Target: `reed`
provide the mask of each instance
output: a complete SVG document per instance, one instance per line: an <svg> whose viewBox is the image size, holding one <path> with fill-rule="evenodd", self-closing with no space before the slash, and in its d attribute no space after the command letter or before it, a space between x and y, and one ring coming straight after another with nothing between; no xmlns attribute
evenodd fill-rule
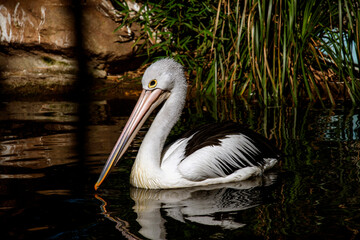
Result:
<svg viewBox="0 0 360 240"><path fill-rule="evenodd" d="M266 105L273 104L290 103L296 105L305 100L316 102L335 104L337 100L349 100L355 104L360 102L359 58L360 54L360 3L356 0L291 1L279 0L220 0L216 2L192 0L146 1L135 11L125 2L116 1L119 10L123 17L122 23L119 28L138 23L142 28L140 36L132 38L138 54L147 54L149 62L164 56L172 56L187 67L189 77L196 89L202 93L209 94L238 96L259 101Z"/></svg>

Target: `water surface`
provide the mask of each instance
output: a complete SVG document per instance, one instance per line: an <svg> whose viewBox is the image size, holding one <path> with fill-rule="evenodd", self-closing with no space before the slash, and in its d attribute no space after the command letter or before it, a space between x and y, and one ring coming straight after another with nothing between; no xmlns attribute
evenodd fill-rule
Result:
<svg viewBox="0 0 360 240"><path fill-rule="evenodd" d="M19 101L0 103L0 217L1 239L124 239L236 239L240 238L299 239L315 238L320 239L350 239L359 237L360 221L360 162L359 109L345 106L326 109L310 106L294 108L269 107L265 108L250 106L242 102L198 98L188 101L182 117L171 133L170 141L187 129L206 122L231 120L242 123L270 139L283 153L283 158L275 170L257 178L245 182L177 190L146 190L129 187L130 168L149 122L145 126L122 160L97 192L92 188L136 101L125 99L103 100L92 103L90 124L88 131L86 160L82 160L77 150L77 104L65 101Z"/></svg>

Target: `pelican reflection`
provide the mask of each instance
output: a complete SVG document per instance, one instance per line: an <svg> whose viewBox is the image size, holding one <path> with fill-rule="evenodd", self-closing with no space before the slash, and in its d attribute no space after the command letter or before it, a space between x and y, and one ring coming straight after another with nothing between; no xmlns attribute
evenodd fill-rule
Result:
<svg viewBox="0 0 360 240"><path fill-rule="evenodd" d="M135 203L133 209L137 216L136 220L142 228L138 232L143 236L150 239L166 239L166 233L165 220L162 213L180 222L192 222L210 226L218 226L224 229L236 229L244 226L247 224L236 221L236 213L266 203L269 199L266 189L275 182L277 175L273 173L268 174L245 181L217 185L201 186L192 188L174 189L150 189L130 188L130 196ZM106 211L106 201L97 196L97 198L103 202L101 209L105 217L117 223L117 228L123 235L132 234L127 231L126 222ZM221 213L221 218L219 218L219 213Z"/></svg>

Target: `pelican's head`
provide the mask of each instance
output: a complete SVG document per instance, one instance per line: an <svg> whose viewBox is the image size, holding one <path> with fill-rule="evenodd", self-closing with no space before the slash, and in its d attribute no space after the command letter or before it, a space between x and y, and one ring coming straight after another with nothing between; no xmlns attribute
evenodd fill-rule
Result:
<svg viewBox="0 0 360 240"><path fill-rule="evenodd" d="M169 58L165 58L154 63L146 69L142 79L142 84L143 90L130 117L125 126L105 165L95 186L96 191L108 174L113 166L116 164L125 152L145 121L154 109L171 96L177 96L174 101L179 101L178 106L182 107L185 100L187 85L182 65Z"/></svg>
<svg viewBox="0 0 360 240"><path fill-rule="evenodd" d="M170 92L175 91L182 90L187 87L184 71L182 65L170 58L166 58L158 61L154 63L146 69L142 79L142 85L143 89L151 91L155 89L159 89Z"/></svg>

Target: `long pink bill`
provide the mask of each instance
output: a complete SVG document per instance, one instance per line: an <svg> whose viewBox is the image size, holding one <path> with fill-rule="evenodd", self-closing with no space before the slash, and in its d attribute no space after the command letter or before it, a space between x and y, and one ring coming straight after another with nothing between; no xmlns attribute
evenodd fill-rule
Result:
<svg viewBox="0 0 360 240"><path fill-rule="evenodd" d="M155 108L169 96L169 93L160 89L156 89L154 90L143 90L130 117L127 122L120 136L109 157L94 187L96 191L97 190L109 173L113 166L117 165L116 164L126 151L132 141L148 117Z"/></svg>

